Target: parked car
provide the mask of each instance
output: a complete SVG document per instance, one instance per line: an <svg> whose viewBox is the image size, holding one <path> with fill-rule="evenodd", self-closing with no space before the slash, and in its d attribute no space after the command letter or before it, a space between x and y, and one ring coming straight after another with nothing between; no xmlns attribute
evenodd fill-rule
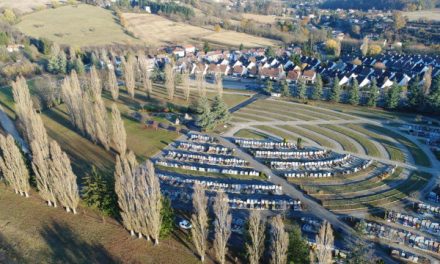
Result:
<svg viewBox="0 0 440 264"><path fill-rule="evenodd" d="M179 222L179 227L183 229L188 230L192 228L192 225L188 220L184 219Z"/></svg>

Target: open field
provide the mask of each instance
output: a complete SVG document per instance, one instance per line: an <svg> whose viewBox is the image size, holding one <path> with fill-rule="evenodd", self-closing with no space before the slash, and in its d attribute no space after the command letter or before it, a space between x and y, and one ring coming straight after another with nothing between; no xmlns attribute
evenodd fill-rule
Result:
<svg viewBox="0 0 440 264"><path fill-rule="evenodd" d="M157 15L151 14L124 13L123 15L127 22L128 26L127 28L148 45L154 45L192 43L200 43L205 40L214 44L237 47L241 44L247 47L263 47L273 45L278 45L277 41L272 40L247 34L224 30L220 32L216 32L210 29L194 26L180 22L175 22L166 18Z"/></svg>
<svg viewBox="0 0 440 264"><path fill-rule="evenodd" d="M74 46L95 46L116 43L138 43L138 41L125 33L123 28L117 23L117 19L110 11L94 6L82 4L75 6L64 6L54 9L48 9L29 14L22 17L21 22L16 25L18 29L28 35L35 37L42 37L47 38L60 44L66 44Z"/></svg>
<svg viewBox="0 0 440 264"><path fill-rule="evenodd" d="M33 11L35 8L44 7L52 2L51 0L19 0L21 1L13 0L1 0L0 3L0 8L11 8L19 11L25 13Z"/></svg>
<svg viewBox="0 0 440 264"><path fill-rule="evenodd" d="M264 15L247 13L243 13L242 16L245 19L253 20L259 23L269 24L273 24L279 20L286 19L290 19L288 18L284 18L279 16L271 15Z"/></svg>
<svg viewBox="0 0 440 264"><path fill-rule="evenodd" d="M27 199L15 194L0 184L0 225L1 229L0 236L0 263L7 263L126 263L198 263L197 257L193 254L193 250L184 233L177 231L167 239L163 239L159 246L155 246L143 239L135 239L118 223L114 220L109 218L103 218L91 210L80 207L78 211L78 215L68 214L61 208L47 207L35 192L31 192L31 197ZM174 254L169 254L171 249ZM211 264L209 256L207 260Z"/></svg>
<svg viewBox="0 0 440 264"><path fill-rule="evenodd" d="M246 47L263 47L280 45L281 43L277 41L266 38L259 37L250 35L245 33L238 33L240 32L222 30L221 32L216 33L205 36L201 39L216 44L237 47L242 44Z"/></svg>
<svg viewBox="0 0 440 264"><path fill-rule="evenodd" d="M194 26L180 22L175 22L166 18L157 15L151 14L124 13L123 16L127 22L127 28L148 45L174 44L178 43L182 44L181 41L188 44L195 40L213 32L213 31L199 27Z"/></svg>
<svg viewBox="0 0 440 264"><path fill-rule="evenodd" d="M424 10L409 12L403 12L403 16L407 17L409 21L416 21L420 19L427 20L429 20L440 21L440 9L432 9L430 10Z"/></svg>

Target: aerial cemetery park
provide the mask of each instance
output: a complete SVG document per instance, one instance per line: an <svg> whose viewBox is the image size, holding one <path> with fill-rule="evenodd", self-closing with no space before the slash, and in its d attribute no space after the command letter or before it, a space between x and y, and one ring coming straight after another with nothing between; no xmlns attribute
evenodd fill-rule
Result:
<svg viewBox="0 0 440 264"><path fill-rule="evenodd" d="M329 62L298 54L293 46L258 48L231 48L244 33L197 28L197 38L186 45L168 45L168 41L181 41L194 34L195 27L150 14L127 13L123 14L81 4L40 11L57 18L62 11L68 16L74 15L69 10L78 8L95 15L100 27L119 17L128 19L129 28L159 30L153 39L147 33L138 38L126 33L123 23L104 28L116 36L115 43L109 43L108 34L97 34L89 27L88 38L78 39L74 33L49 33L47 20L35 27L38 12L24 16L17 27L28 34L49 34L34 39L39 49L33 56L47 61L47 68L29 76L19 74L2 83L0 90L0 170L0 263L29 263L36 259L44 263L240 263L438 263L440 259L440 119L438 115L398 110L389 106L396 85L385 87L388 79L378 84L372 78L368 85L379 90L373 100L371 91L352 93L360 78L347 76L359 75L369 67L352 65L350 57L343 60L349 70L341 80L329 67ZM421 61L427 65L439 58L398 55L391 52L380 55L382 60ZM278 45L276 41L247 36L244 46ZM69 41L85 46L91 41L110 48L66 48ZM280 17L249 14L249 18L273 24ZM148 50L138 47L146 43L164 48ZM440 72L430 85L440 90ZM147 23L135 24L137 20L154 21L167 29ZM209 39L224 49L205 47ZM176 25L183 30L174 36L170 34ZM50 24L51 31L58 32L57 25ZM30 47L14 47L20 52ZM229 40L222 34L234 34ZM361 262L367 255L372 261ZM370 59L362 55L365 64Z"/></svg>

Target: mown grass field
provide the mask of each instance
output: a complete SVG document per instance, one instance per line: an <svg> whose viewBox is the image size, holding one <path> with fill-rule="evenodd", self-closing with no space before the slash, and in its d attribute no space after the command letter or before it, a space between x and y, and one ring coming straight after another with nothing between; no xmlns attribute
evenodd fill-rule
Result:
<svg viewBox="0 0 440 264"><path fill-rule="evenodd" d="M362 210L366 209L370 210L374 210L393 203L401 201L424 187L429 181L432 176L433 175L425 173L419 172L413 172L408 179L397 187L389 190L372 195L365 196L347 199L347 198L342 199L326 200L323 201L323 205L330 210L337 211Z"/></svg>
<svg viewBox="0 0 440 264"><path fill-rule="evenodd" d="M70 45L75 47L88 46L94 46L118 43L130 43L135 44L140 42L125 33L121 25L117 22L117 18L110 11L91 5L80 4L76 6L71 5L59 7L55 9L47 9L29 14L22 17L20 22L15 26L22 32L33 37L44 37L60 44Z"/></svg>
<svg viewBox="0 0 440 264"><path fill-rule="evenodd" d="M39 198L37 193L31 191L31 197L26 199L13 193L13 192L0 183L0 263L16 264L29 263L172 263L199 263L191 245L186 235L180 231L176 231L169 238L162 240L158 247L143 239L132 238L128 232L115 220L108 218L104 218L91 210L80 207L77 215L68 214L61 208L56 208L49 207ZM213 263L208 256L207 263Z"/></svg>
<svg viewBox="0 0 440 264"><path fill-rule="evenodd" d="M241 130L240 130L233 135L236 137L245 138L258 140L262 140L267 139L268 136L257 131L249 129L243 129Z"/></svg>

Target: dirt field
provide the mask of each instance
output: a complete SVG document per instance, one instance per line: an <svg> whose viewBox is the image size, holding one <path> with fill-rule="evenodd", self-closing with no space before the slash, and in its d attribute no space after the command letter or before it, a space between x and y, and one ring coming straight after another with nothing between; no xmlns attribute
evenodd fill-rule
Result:
<svg viewBox="0 0 440 264"><path fill-rule="evenodd" d="M273 15L262 15L256 14L244 13L242 14L243 18L256 21L256 22L268 24L273 24L279 19L287 19L282 17Z"/></svg>
<svg viewBox="0 0 440 264"><path fill-rule="evenodd" d="M201 43L202 39L219 45L232 46L238 47L241 43L248 47L253 47L275 45L278 43L272 40L241 33L230 31L226 31L216 32L212 30L181 23L175 22L157 15L147 14L142 14L126 13L124 16L129 24L128 29L148 45L157 45L170 44Z"/></svg>
<svg viewBox="0 0 440 264"><path fill-rule="evenodd" d="M411 12L404 12L404 16L405 16L409 19L407 20L413 21L421 19L432 20L436 21L440 21L440 9L434 9L430 10L426 10Z"/></svg>
<svg viewBox="0 0 440 264"><path fill-rule="evenodd" d="M51 0L1 0L0 3L0 8L6 7L10 8L15 9L23 13L26 13L31 12L36 8L46 6L46 5L51 3Z"/></svg>
<svg viewBox="0 0 440 264"><path fill-rule="evenodd" d="M110 12L101 8L88 5L80 5L76 6L65 6L54 9L49 9L40 11L23 16L21 21L16 27L26 34L36 37L44 37L61 44L67 44L75 46L93 46L117 43L135 43L138 41L123 32L122 27L115 21L116 17Z"/></svg>

